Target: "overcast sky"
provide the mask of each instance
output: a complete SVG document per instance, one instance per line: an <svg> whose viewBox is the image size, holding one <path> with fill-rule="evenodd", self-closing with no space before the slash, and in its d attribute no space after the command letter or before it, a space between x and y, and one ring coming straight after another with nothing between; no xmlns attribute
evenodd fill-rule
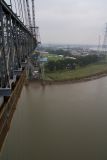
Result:
<svg viewBox="0 0 107 160"><path fill-rule="evenodd" d="M40 28L40 33L42 42L45 43L59 43L80 44L97 44L99 35L101 35L103 40L103 36L105 29L105 24L107 21L107 0L36 0L37 10L37 22Z"/></svg>
<svg viewBox="0 0 107 160"><path fill-rule="evenodd" d="M36 7L35 8L37 25L40 27L40 31L41 39L42 43L49 43L78 44L98 44L98 38L100 34L103 40L104 33L105 29L105 24L107 21L107 0L35 0ZM29 0L30 3L31 0Z"/></svg>

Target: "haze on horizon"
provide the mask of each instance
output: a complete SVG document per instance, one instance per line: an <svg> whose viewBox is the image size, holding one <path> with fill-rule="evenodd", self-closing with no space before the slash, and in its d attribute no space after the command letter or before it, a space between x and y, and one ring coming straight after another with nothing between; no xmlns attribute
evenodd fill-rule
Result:
<svg viewBox="0 0 107 160"><path fill-rule="evenodd" d="M36 9L35 7L37 27L38 25L40 29L41 42L47 44L47 43L54 44L98 44L98 38L100 34L101 36L101 42L102 44L105 30L105 24L107 21L107 1L105 0L43 0L36 0L35 3ZM5 1L9 2L9 0Z"/></svg>

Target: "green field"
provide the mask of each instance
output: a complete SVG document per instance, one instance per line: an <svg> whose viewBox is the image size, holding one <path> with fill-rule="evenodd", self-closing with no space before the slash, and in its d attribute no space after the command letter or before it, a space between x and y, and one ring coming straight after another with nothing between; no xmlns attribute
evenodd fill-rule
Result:
<svg viewBox="0 0 107 160"><path fill-rule="evenodd" d="M52 81L52 80L56 81L71 80L80 79L90 76L100 73L104 72L106 71L107 73L107 63L105 62L101 63L98 63L89 65L85 67L79 67L74 70L68 71L69 70L58 71L54 72L46 73L45 74L44 80L48 80Z"/></svg>
<svg viewBox="0 0 107 160"><path fill-rule="evenodd" d="M42 55L42 57L44 57L48 58L49 62L51 60L55 61L63 59L64 58L58 55L52 54L45 54L47 55Z"/></svg>

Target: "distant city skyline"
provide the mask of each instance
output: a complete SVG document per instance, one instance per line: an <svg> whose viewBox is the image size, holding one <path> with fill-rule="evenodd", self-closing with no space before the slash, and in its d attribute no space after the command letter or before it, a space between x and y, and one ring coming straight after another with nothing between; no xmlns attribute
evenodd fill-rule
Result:
<svg viewBox="0 0 107 160"><path fill-rule="evenodd" d="M99 34L101 37L101 44L103 43L105 28L105 24L107 21L107 13L106 15L107 9L107 1L105 0L43 0L36 0L35 3L36 8L35 6L36 23L38 27L39 25L40 31L41 42L47 44L86 44L97 45L99 40ZM9 4L9 0L5 0L8 2Z"/></svg>

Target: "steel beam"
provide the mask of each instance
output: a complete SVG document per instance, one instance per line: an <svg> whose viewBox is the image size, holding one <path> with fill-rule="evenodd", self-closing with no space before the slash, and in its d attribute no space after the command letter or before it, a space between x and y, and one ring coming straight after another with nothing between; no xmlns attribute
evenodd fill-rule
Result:
<svg viewBox="0 0 107 160"><path fill-rule="evenodd" d="M22 69L23 65L26 61L26 60L35 48L36 48L37 44L37 40L34 36L19 19L16 15L8 6L4 1L5 0L0 0L0 89L1 87L0 94L1 96L6 94L7 95L6 91L9 91L10 94L11 87L11 83L9 82L13 80L14 83L14 77L20 74L20 72ZM4 88L4 92L2 94L2 92Z"/></svg>

